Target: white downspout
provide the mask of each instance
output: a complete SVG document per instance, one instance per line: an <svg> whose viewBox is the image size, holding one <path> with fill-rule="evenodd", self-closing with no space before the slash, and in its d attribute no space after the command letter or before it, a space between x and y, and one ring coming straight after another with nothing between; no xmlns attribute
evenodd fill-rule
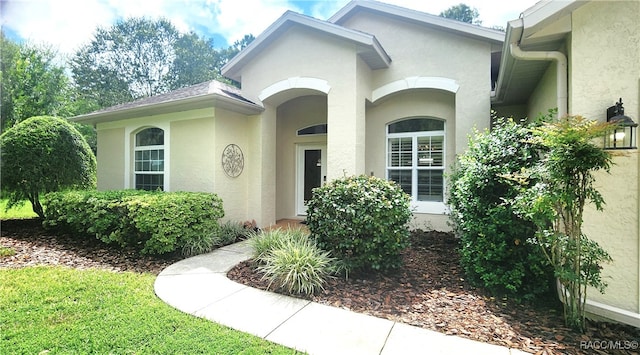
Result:
<svg viewBox="0 0 640 355"><path fill-rule="evenodd" d="M555 61L557 66L557 99L558 117L562 117L568 115L568 109L567 105L568 97L567 72L567 58L562 52L556 51L524 51L515 43L510 43L510 49L511 55L515 58L523 60L548 60Z"/></svg>

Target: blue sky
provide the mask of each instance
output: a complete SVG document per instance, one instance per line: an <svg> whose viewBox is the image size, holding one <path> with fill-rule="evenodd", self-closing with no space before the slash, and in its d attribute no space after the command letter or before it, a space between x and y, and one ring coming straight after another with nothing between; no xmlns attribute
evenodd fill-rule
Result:
<svg viewBox="0 0 640 355"><path fill-rule="evenodd" d="M51 45L63 55L71 55L81 46L89 42L95 29L99 26L108 27L120 19L143 16L152 18L167 17L181 31L194 31L202 36L213 38L216 47L225 47L249 33L257 36L286 11L291 10L325 20L349 2L348 0L172 0L0 0L3 31L14 40ZM483 0L383 0L381 1L437 15L442 11L452 6L463 2L478 9L484 26L490 27L495 25L506 26L507 21L517 18L521 12L535 4L537 0L515 0L505 1Z"/></svg>

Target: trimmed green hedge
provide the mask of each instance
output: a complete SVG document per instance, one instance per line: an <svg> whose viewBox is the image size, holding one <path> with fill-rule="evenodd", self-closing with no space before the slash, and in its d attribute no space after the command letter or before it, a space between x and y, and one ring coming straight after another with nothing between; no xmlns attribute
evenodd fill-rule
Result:
<svg viewBox="0 0 640 355"><path fill-rule="evenodd" d="M50 193L44 196L45 218L43 225L47 228L62 228L74 233L94 236L106 243L115 243L121 246L134 246L140 248L142 254L162 254L179 250L183 251L200 249L193 247L216 237L220 231L219 219L224 216L222 201L217 195L209 193L177 192L152 192L128 190L118 191L74 191Z"/></svg>

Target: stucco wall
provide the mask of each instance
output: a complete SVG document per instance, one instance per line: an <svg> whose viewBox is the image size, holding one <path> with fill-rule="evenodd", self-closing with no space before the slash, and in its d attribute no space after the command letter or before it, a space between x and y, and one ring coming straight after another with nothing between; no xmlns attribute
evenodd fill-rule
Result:
<svg viewBox="0 0 640 355"><path fill-rule="evenodd" d="M171 122L170 138L171 142L171 188L175 191L192 191L213 192L215 188L214 171L214 164L220 158L215 156L214 141L215 143L213 117Z"/></svg>
<svg viewBox="0 0 640 355"><path fill-rule="evenodd" d="M571 41L569 111L593 119L606 120L606 107L611 106L622 96L626 115L638 122L640 118L639 112L640 80L640 25L637 17L629 14L640 14L640 1L599 2L593 1L575 10L572 17L573 27ZM639 239L638 170L639 166L637 149L624 156L617 157L611 175L598 174L597 185L607 204L603 213L595 212L591 207L585 212L584 232L599 243L611 254L614 262L604 268L605 281L610 284L604 296L590 290L590 298L628 311L640 312L639 273L640 264L638 247Z"/></svg>
<svg viewBox="0 0 640 355"><path fill-rule="evenodd" d="M613 2L593 1L575 10L572 19L573 24L570 65L571 69L570 78L570 105L571 111L593 119L606 118L606 108L613 105L621 96L625 105L625 114L631 117L637 122L639 117L640 41L640 23L637 18L640 13L640 1L617 1Z"/></svg>
<svg viewBox="0 0 640 355"><path fill-rule="evenodd" d="M556 78L557 72L557 66L555 62L551 62L538 84L529 98L528 103L528 109L527 116L529 120L533 120L542 114L542 115L546 115L549 109L557 108L557 82Z"/></svg>
<svg viewBox="0 0 640 355"><path fill-rule="evenodd" d="M213 156L210 163L214 172L215 179L215 186L214 190L223 200L225 212L225 219L232 220L241 221L257 219L260 211L248 205L248 190L249 172L247 168L257 162L249 144L247 135L249 119L245 116L240 114L220 109L215 109L215 115L214 126L215 142L207 143L215 146L211 150ZM242 150L244 158L244 168L241 174L236 177L229 177L224 171L222 167L222 154L224 150L229 144L235 144Z"/></svg>
<svg viewBox="0 0 640 355"><path fill-rule="evenodd" d="M490 74L492 45L488 42L472 39L403 20L370 12L361 12L346 21L343 26L374 34L393 61L389 69L373 71L371 86L375 89L392 82L410 77L441 77L454 80L459 86L455 99L455 138L456 152L460 153L467 149L467 136L474 127L481 129L488 128L490 123L490 105L491 83Z"/></svg>
<svg viewBox="0 0 640 355"><path fill-rule="evenodd" d="M102 129L98 126L97 135L97 143L99 148L97 154L97 188L100 190L109 190L122 189L124 185L125 173L124 175L125 133L124 128L108 128Z"/></svg>
<svg viewBox="0 0 640 355"><path fill-rule="evenodd" d="M214 192L224 201L225 219L243 221L250 219L260 219L261 210L249 208L248 185L252 171L251 166L261 163L254 150L261 148L250 140L255 132L254 125L260 120L226 110L210 108L144 117L99 124L98 129L99 151L98 164L99 189L121 189L134 187L134 179L132 159L136 132L146 127L157 127L165 130L165 191L185 191ZM222 152L228 144L236 144L242 149L245 160L245 168L239 177L231 178L225 174L221 165Z"/></svg>
<svg viewBox="0 0 640 355"><path fill-rule="evenodd" d="M295 77L306 77L326 80L332 88L339 82L353 86L355 83L348 80L354 76L353 70L347 77L342 76L351 69L355 69L355 55L353 46L333 37L323 35L302 26L294 26L281 35L267 47L259 53L258 58L248 63L242 70L242 91L244 96L255 101L259 101L259 94L266 88L280 81Z"/></svg>
<svg viewBox="0 0 640 355"><path fill-rule="evenodd" d="M602 194L606 203L602 212L597 211L591 205L585 210L584 219L584 232L590 238L596 241L611 255L613 262L604 266L603 272L603 280L609 284L604 295L593 289L589 289L589 299L630 311L638 312L640 306L638 302L639 278L639 243L637 226L638 222L638 153L635 149L613 159L615 164L611 169L611 174L598 173L596 187Z"/></svg>

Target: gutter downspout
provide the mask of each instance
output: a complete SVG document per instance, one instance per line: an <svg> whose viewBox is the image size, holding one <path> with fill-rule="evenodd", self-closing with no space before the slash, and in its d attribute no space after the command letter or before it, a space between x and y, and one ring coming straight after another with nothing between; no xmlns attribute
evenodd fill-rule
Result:
<svg viewBox="0 0 640 355"><path fill-rule="evenodd" d="M510 52L513 57L522 60L538 60L555 61L557 66L557 99L558 117L566 116L568 113L567 103L568 99L567 71L567 57L562 52L556 51L524 51L519 47L519 43L510 43Z"/></svg>

